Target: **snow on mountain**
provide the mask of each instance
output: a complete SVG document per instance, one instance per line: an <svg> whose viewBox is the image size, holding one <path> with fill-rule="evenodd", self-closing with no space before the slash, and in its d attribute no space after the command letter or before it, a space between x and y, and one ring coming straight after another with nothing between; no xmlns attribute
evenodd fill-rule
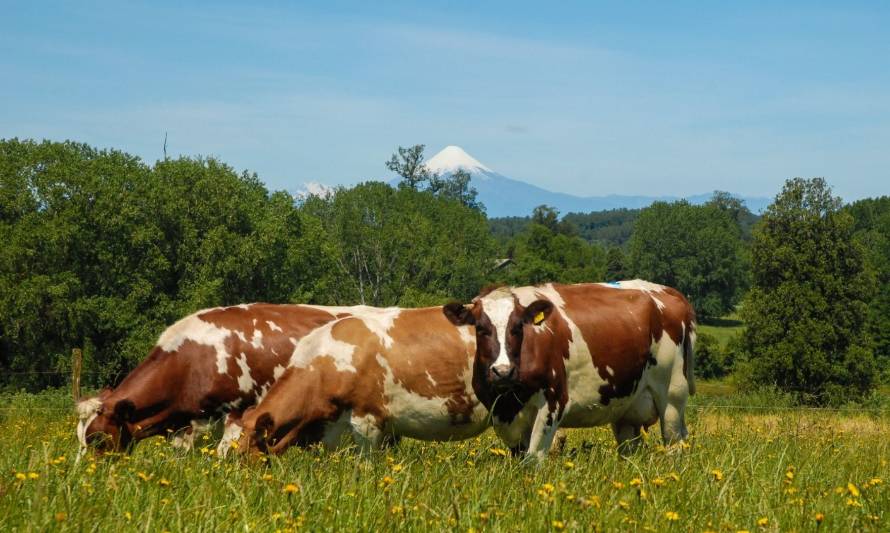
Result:
<svg viewBox="0 0 890 533"><path fill-rule="evenodd" d="M425 163L425 166L431 171L440 174L449 174L461 169L471 173L479 173L492 172L490 169L468 154L461 148L457 146L451 145L446 147Z"/></svg>
<svg viewBox="0 0 890 533"><path fill-rule="evenodd" d="M430 159L425 164L428 169L446 177L459 169L464 169L471 174L471 185L478 191L478 199L485 205L488 217L521 216L528 216L537 205L545 204L557 208L562 215L571 212L587 212L623 208L635 209L649 206L654 201L673 201L681 198L670 196L641 196L617 195L582 197L564 193L550 191L522 181L513 179L498 173L480 162L458 146L451 145L445 148ZM756 213L764 209L771 201L766 198L742 197L749 209ZM708 193L685 197L693 204L702 204L712 196Z"/></svg>
<svg viewBox="0 0 890 533"><path fill-rule="evenodd" d="M295 191L294 195L298 200L303 200L311 196L316 196L322 198L326 198L334 193L335 188L316 182L305 182L299 190Z"/></svg>

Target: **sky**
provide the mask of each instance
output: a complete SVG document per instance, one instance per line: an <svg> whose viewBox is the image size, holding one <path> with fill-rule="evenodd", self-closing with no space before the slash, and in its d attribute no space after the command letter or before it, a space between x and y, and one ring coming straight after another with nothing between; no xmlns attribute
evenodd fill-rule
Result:
<svg viewBox="0 0 890 533"><path fill-rule="evenodd" d="M719 189L749 196L774 196L786 178L823 176L846 201L890 192L890 3L750 2L338 2L262 3L230 2L0 2L0 138L69 139L137 154L150 164L162 157L165 134L168 155L214 156L239 169L255 170L271 189L298 190L304 182L347 185L389 176L383 164L399 145L426 144L428 158L447 145L457 144L494 171L552 190L582 196L616 194L685 196Z"/></svg>

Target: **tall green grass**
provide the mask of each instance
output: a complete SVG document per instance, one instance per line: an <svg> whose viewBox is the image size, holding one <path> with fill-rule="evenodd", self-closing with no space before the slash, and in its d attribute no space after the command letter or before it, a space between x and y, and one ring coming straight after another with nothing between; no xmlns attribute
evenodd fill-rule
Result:
<svg viewBox="0 0 890 533"><path fill-rule="evenodd" d="M687 413L692 437L687 447L663 448L655 431L647 436L640 452L625 460L617 456L609 429L571 430L565 450L542 465L528 464L508 456L492 432L468 441L452 443L406 442L362 458L349 449L333 453L295 449L265 462L214 458L212 438L190 453L176 451L160 438L141 442L132 455L98 460L88 458L75 465L74 413L42 409L67 407L67 397L57 394L5 397L0 417L0 531L143 531L408 530L491 531L508 530L773 531L777 530L886 531L890 528L890 417L885 413L812 411L779 402L772 411L768 400L745 399L753 409L731 409L729 399L698 395Z"/></svg>

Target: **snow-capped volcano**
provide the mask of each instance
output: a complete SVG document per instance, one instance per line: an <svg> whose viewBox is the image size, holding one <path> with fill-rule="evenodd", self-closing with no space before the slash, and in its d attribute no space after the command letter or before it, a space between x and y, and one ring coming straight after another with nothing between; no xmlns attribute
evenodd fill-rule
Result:
<svg viewBox="0 0 890 533"><path fill-rule="evenodd" d="M432 172L444 176L451 175L460 168L471 174L471 186L478 191L478 200L484 204L489 217L518 216L528 216L536 206L544 204L555 207L563 214L571 212L587 212L621 208L643 208L658 200L669 201L678 200L678 197L661 196L657 197L616 195L585 197L576 196L571 194L549 191L537 186L499 174L470 155L459 146L451 145L443 149L424 164ZM770 202L766 198L742 198L753 212L759 212ZM685 197L693 204L699 204L709 200L711 193ZM607 179L602 177L590 176L590 180ZM397 178L390 183L398 183Z"/></svg>
<svg viewBox="0 0 890 533"><path fill-rule="evenodd" d="M440 174L449 174L461 169L470 173L487 172L493 172L487 167L471 156L459 146L451 145L446 147L425 163L425 165L430 171Z"/></svg>

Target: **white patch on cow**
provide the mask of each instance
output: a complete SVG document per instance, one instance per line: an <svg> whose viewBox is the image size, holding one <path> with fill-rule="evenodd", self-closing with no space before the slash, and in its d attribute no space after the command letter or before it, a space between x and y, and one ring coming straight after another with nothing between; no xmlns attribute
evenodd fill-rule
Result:
<svg viewBox="0 0 890 533"><path fill-rule="evenodd" d="M255 328L256 327L257 321L257 319L255 318L253 319L252 320L252 324Z"/></svg>
<svg viewBox="0 0 890 533"><path fill-rule="evenodd" d="M473 412L472 422L456 425L452 424L451 416L448 410L448 401L451 397L426 397L407 390L394 379L394 375L387 359L378 353L375 358L384 370L384 395L388 426L384 429L400 436L426 440L447 440L469 438L482 432L486 426L487 417L484 407ZM466 381L466 375L471 373L468 368L462 377Z"/></svg>
<svg viewBox="0 0 890 533"><path fill-rule="evenodd" d="M273 379L276 381L282 376L286 369L285 367L280 365L276 365L273 370Z"/></svg>
<svg viewBox="0 0 890 533"><path fill-rule="evenodd" d="M382 441L383 432L374 416L370 414L362 416L350 415L350 424L352 428L353 439L363 453L366 453L374 449L379 447Z"/></svg>
<svg viewBox="0 0 890 533"><path fill-rule="evenodd" d="M661 300L652 294L664 292L665 288L663 285L656 284L645 280L637 279L624 281L605 283L597 283L600 285L617 289L627 289L638 290L646 293L653 301L661 312L666 306Z"/></svg>
<svg viewBox="0 0 890 533"><path fill-rule="evenodd" d="M435 387L437 384L437 383L430 373L428 372L430 371L426 371L425 374L428 381Z"/></svg>
<svg viewBox="0 0 890 533"><path fill-rule="evenodd" d="M242 331L236 330L234 332L239 339L240 340L245 343L247 342L246 336L245 335Z"/></svg>
<svg viewBox="0 0 890 533"><path fill-rule="evenodd" d="M512 294L499 291L494 291L482 299L483 310L488 317L491 323L499 345L499 352L495 360L492 364L492 368L502 369L510 369L511 363L507 352L506 339L506 332L509 319L515 308L515 303L513 299Z"/></svg>
<svg viewBox="0 0 890 533"><path fill-rule="evenodd" d="M457 328L459 334L464 344L474 346L476 341L472 326L462 326Z"/></svg>
<svg viewBox="0 0 890 533"><path fill-rule="evenodd" d="M401 308L386 308L377 310L372 313L358 313L353 316L362 320L367 328L378 337L385 348L391 348L393 343L393 338L389 335L389 331L392 327L395 320L401 312Z"/></svg>
<svg viewBox="0 0 890 533"><path fill-rule="evenodd" d="M158 347L167 352L175 352L185 341L191 341L199 344L213 347L216 353L217 371L221 374L227 374L227 360L231 356L225 346L225 340L233 333L229 329L220 327L200 319L198 315L209 311L203 310L180 320L163 332L156 343Z"/></svg>
<svg viewBox="0 0 890 533"><path fill-rule="evenodd" d="M232 446L232 443L237 441L241 437L242 427L239 421L232 421L227 417L224 428L223 434L221 440L216 449L218 457L225 457Z"/></svg>
<svg viewBox="0 0 890 533"><path fill-rule="evenodd" d="M256 349L261 349L263 345L262 341L263 337L262 331L258 329L255 329L251 342L251 345Z"/></svg>
<svg viewBox="0 0 890 533"><path fill-rule="evenodd" d="M102 402L97 396L79 401L76 405L76 411L79 418L76 431L80 447L77 458L80 459L86 451L87 446L86 437L86 432L88 428L98 415L99 411L102 406Z"/></svg>
<svg viewBox="0 0 890 533"><path fill-rule="evenodd" d="M266 322L271 331L274 331L283 332L282 327L278 326L274 321L268 320Z"/></svg>
<svg viewBox="0 0 890 533"><path fill-rule="evenodd" d="M243 398L235 398L237 399L227 402L223 403L222 407L224 411L229 411L237 409L241 406L243 402Z"/></svg>
<svg viewBox="0 0 890 533"><path fill-rule="evenodd" d="M249 310L250 306L250 304L238 304L237 307L244 310Z"/></svg>
<svg viewBox="0 0 890 533"><path fill-rule="evenodd" d="M253 389L256 384L255 380L251 377L250 368L247 362L246 354L242 352L236 362L241 370L241 374L237 380L239 388L242 392L248 393Z"/></svg>
<svg viewBox="0 0 890 533"><path fill-rule="evenodd" d="M336 321L327 324L317 329L302 339L297 345L289 361L289 366L297 368L308 368L317 357L327 356L332 359L338 371L346 371L355 373L357 371L353 364L353 356L356 346L333 338L331 328L340 321ZM344 318L343 320L349 320L352 318Z"/></svg>

